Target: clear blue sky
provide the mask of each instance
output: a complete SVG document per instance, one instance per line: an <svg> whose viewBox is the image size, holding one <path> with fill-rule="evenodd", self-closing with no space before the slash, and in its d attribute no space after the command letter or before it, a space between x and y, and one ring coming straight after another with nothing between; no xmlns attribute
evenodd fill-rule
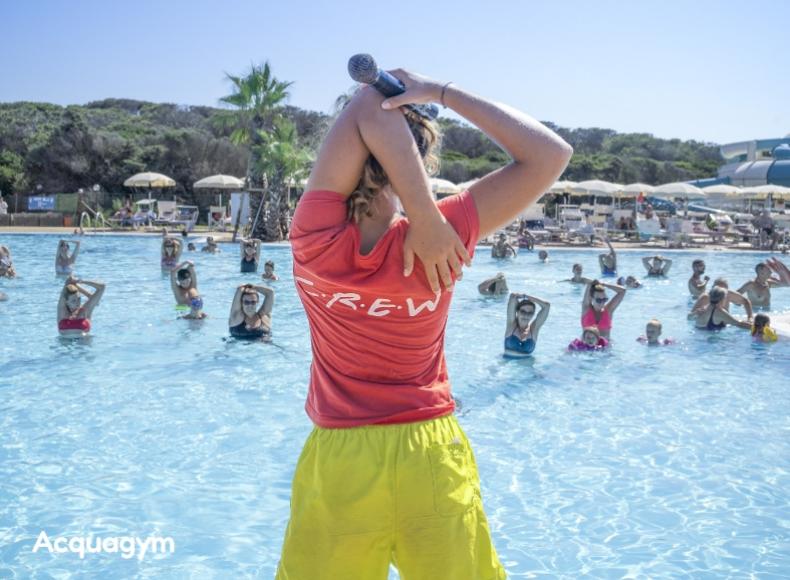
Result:
<svg viewBox="0 0 790 580"><path fill-rule="evenodd" d="M346 73L347 57L358 52L371 52L384 68L404 67L456 84L565 127L606 127L622 132L650 132L659 137L693 139L720 143L790 134L790 2L781 0L745 1L582 1L476 0L420 2L267 0L184 1L5 0L0 3L0 24L3 32L0 62L0 101L40 101L75 105L110 97L211 106L230 90L223 72L242 73L253 63L269 60L278 78L293 81L290 104L306 109L328 111L336 96L353 85Z"/></svg>

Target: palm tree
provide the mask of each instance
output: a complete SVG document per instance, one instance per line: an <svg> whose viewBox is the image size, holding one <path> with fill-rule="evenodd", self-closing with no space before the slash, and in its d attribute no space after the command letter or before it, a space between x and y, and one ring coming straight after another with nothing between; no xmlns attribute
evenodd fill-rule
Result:
<svg viewBox="0 0 790 580"><path fill-rule="evenodd" d="M268 131L273 130L277 121L283 117L283 106L289 95L288 89L293 83L280 81L275 78L267 61L261 66L252 65L249 73L244 78L226 73L226 77L233 84L234 92L220 99L220 102L235 109L220 112L214 118L214 122L219 128L233 129L229 137L234 144L249 146L249 153L247 171L248 189L261 191L265 196L266 184L266 176L257 158L256 148L263 145ZM261 198L257 204L263 203Z"/></svg>
<svg viewBox="0 0 790 580"><path fill-rule="evenodd" d="M253 235L267 241L278 241L287 237L287 217L289 209L289 188L299 180L307 175L312 158L307 149L300 146L295 125L284 117L276 120L272 131L268 132L261 131L259 135L261 143L253 148L256 154L256 170L267 177L268 184L266 205L258 211L264 211L263 220L257 221Z"/></svg>

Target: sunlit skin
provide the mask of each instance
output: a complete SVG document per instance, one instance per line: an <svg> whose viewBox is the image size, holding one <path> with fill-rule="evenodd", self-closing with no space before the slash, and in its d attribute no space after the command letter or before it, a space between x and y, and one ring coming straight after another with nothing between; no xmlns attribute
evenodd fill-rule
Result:
<svg viewBox="0 0 790 580"><path fill-rule="evenodd" d="M709 277L704 275L706 267L705 262L701 260L696 260L692 265L692 275L688 282L689 291L694 298L698 297L705 292Z"/></svg>

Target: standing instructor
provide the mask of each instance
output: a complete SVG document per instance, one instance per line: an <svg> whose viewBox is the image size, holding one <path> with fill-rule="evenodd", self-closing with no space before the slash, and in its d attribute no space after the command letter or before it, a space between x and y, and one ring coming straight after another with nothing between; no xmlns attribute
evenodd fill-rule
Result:
<svg viewBox="0 0 790 580"><path fill-rule="evenodd" d="M291 233L295 282L310 325L313 358L306 409L315 426L298 461L293 481L290 518L276 578L289 580L354 579L386 579L390 562L398 568L403 579L487 579L506 577L493 546L483 508L475 459L467 439L456 420L444 354L444 334L454 284L479 239L512 220L551 186L567 165L573 151L560 137L529 116L463 91L457 86L399 70L392 73L405 84L405 93L386 100L369 86L359 90L340 114L323 143L294 216ZM430 194L429 172L435 171L438 134L432 122L402 105L439 102L477 126L509 153L513 162L479 180L467 192L435 202ZM400 216L399 202L408 217Z"/></svg>

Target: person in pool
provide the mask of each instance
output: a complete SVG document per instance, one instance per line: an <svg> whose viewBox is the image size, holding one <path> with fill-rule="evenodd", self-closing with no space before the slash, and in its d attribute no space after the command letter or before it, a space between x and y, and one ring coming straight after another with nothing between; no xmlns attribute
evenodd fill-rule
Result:
<svg viewBox="0 0 790 580"><path fill-rule="evenodd" d="M760 313L755 316L751 330L751 334L755 341L770 342L774 342L778 340L778 335L770 326L770 319L765 313Z"/></svg>
<svg viewBox="0 0 790 580"><path fill-rule="evenodd" d="M568 346L568 351L588 351L601 350L606 348L609 346L609 342L606 338L602 337L599 328L594 325L583 328L582 337L574 339Z"/></svg>
<svg viewBox="0 0 790 580"><path fill-rule="evenodd" d="M710 279L706 274L704 276L706 265L703 259L695 259L692 263L692 275L688 282L688 288L692 297L699 298L702 294L706 292L707 284Z"/></svg>
<svg viewBox="0 0 790 580"><path fill-rule="evenodd" d="M617 276L617 255L608 237L605 236L601 238L609 248L609 253L601 254L598 257L600 269L603 276Z"/></svg>
<svg viewBox="0 0 790 580"><path fill-rule="evenodd" d="M722 306L729 312L731 304L735 304L744 308L748 320L752 320L753 312L750 300L746 297L736 292L729 289L728 281L723 278L718 278L713 281L712 287L721 287L725 289L726 293ZM697 300L691 310L698 310L706 307L709 303L709 294L705 291Z"/></svg>
<svg viewBox="0 0 790 580"><path fill-rule="evenodd" d="M634 277L634 276L630 275L626 277L619 277L617 280L617 284L626 288L637 289L642 287L642 282Z"/></svg>
<svg viewBox="0 0 790 580"><path fill-rule="evenodd" d="M648 346L664 346L674 344L673 340L669 338L662 340L660 338L662 331L662 323L656 319L652 319L646 324L645 335L638 337L637 341Z"/></svg>
<svg viewBox="0 0 790 580"><path fill-rule="evenodd" d="M178 305L189 306L193 298L200 296L197 287L197 277L193 262L186 261L173 268L170 273L171 281L171 286L175 298Z"/></svg>
<svg viewBox="0 0 790 580"><path fill-rule="evenodd" d="M71 275L73 271L73 267L80 249L80 241L78 240L74 242L74 251L69 255L69 242L65 240L59 240L58 249L56 253L55 268L57 275Z"/></svg>
<svg viewBox="0 0 790 580"><path fill-rule="evenodd" d="M612 316L625 295L625 290L622 286L603 283L597 280L593 280L587 285L582 304L581 326L585 328L595 326L604 338L609 339L612 326ZM611 300L607 299L606 289L610 289L615 293Z"/></svg>
<svg viewBox="0 0 790 580"><path fill-rule="evenodd" d="M781 287L790 285L790 279L786 276L782 276L783 270L787 272L787 267L781 262L774 258L767 261L759 263L755 268L756 275L755 279L743 284L738 290L739 293L744 294L750 299L752 306L769 309L771 302L771 287ZM778 273L776 277L772 276L774 272Z"/></svg>
<svg viewBox="0 0 790 580"><path fill-rule="evenodd" d="M529 295L511 293L507 308L507 317L504 343L505 355L513 357L522 357L531 355L535 348L540 330L548 317L550 306L548 302ZM537 306L541 307L536 317Z"/></svg>
<svg viewBox="0 0 790 580"><path fill-rule="evenodd" d="M516 249L512 245L508 243L506 234L502 232L499 234L498 239L491 248L491 258L503 258L516 257L517 253Z"/></svg>
<svg viewBox="0 0 790 580"><path fill-rule="evenodd" d="M162 240L160 265L163 270L172 271L177 265L182 253L182 244L179 239L165 235Z"/></svg>
<svg viewBox="0 0 790 580"><path fill-rule="evenodd" d="M11 278L17 277L14 267L10 249L4 245L0 245L0 278L4 277Z"/></svg>
<svg viewBox="0 0 790 580"><path fill-rule="evenodd" d="M656 256L642 258L642 262L647 271L647 276L652 277L662 277L667 275L672 265L673 261L660 255L654 255Z"/></svg>
<svg viewBox="0 0 790 580"><path fill-rule="evenodd" d="M542 263L547 263L549 259L548 252L545 250L540 250L538 254L539 261Z"/></svg>
<svg viewBox="0 0 790 580"><path fill-rule="evenodd" d="M214 236L208 236L206 241L206 245L202 247L201 251L203 252L215 254L221 251L213 237Z"/></svg>
<svg viewBox="0 0 790 580"><path fill-rule="evenodd" d="M574 263L572 267L572 272L573 276L569 279L563 280L563 282L567 282L575 284L587 284L591 282L591 279L587 278L582 275L583 271L582 265L578 263Z"/></svg>
<svg viewBox="0 0 790 580"><path fill-rule="evenodd" d="M359 89L339 115L321 145L306 188L294 213L290 235L295 283L308 319L313 357L306 410L316 425L306 444L294 474L291 513L276 578L381 578L394 562L402 578L504 578L506 573L495 552L482 503L478 472L470 444L453 414L455 408L444 356L444 335L455 282L478 241L517 217L558 179L572 155L571 147L545 126L521 113L446 84L400 70L390 71L405 84L405 92L385 100L372 86ZM431 120L401 105L440 102L484 132L510 156L511 163L481 178L460 194L434 201L429 185L427 168L435 172L437 129Z"/></svg>
<svg viewBox="0 0 790 580"><path fill-rule="evenodd" d="M95 308L99 303L105 290L105 285L98 282L77 279L69 276L64 285L59 298L57 309L57 322L60 335L70 337L83 336L89 333L91 328L91 317ZM93 292L86 290L83 286L89 286L93 288ZM87 300L83 305L81 301L81 296L85 296Z"/></svg>
<svg viewBox="0 0 790 580"><path fill-rule="evenodd" d="M187 246L187 250L191 252L192 252L196 251L196 247L194 243L192 242L188 242Z"/></svg>
<svg viewBox="0 0 790 580"><path fill-rule="evenodd" d="M254 339L267 340L271 339L272 312L274 301L274 290L268 287L249 284L238 285L232 304L228 323L231 336L241 339ZM262 303L259 299L260 294L263 298Z"/></svg>
<svg viewBox="0 0 790 580"><path fill-rule="evenodd" d="M478 285L478 290L480 294L487 296L495 296L505 294L509 291L504 273L500 271L497 275L484 281Z"/></svg>
<svg viewBox="0 0 790 580"><path fill-rule="evenodd" d="M724 303L727 293L726 289L715 285L708 294L709 300L707 306L694 309L689 313L688 318L694 320L696 328L713 331L720 330L730 324L747 329L751 329L751 323L748 321L742 321L735 318L724 308Z"/></svg>
<svg viewBox="0 0 790 580"><path fill-rule="evenodd" d="M260 258L261 248L261 239L247 239L240 242L241 262L240 273L253 273L257 272Z"/></svg>
<svg viewBox="0 0 790 580"><path fill-rule="evenodd" d="M264 272L261 277L265 280L274 281L278 281L279 279L278 275L274 273L275 267L275 263L271 260L267 260L264 264Z"/></svg>

